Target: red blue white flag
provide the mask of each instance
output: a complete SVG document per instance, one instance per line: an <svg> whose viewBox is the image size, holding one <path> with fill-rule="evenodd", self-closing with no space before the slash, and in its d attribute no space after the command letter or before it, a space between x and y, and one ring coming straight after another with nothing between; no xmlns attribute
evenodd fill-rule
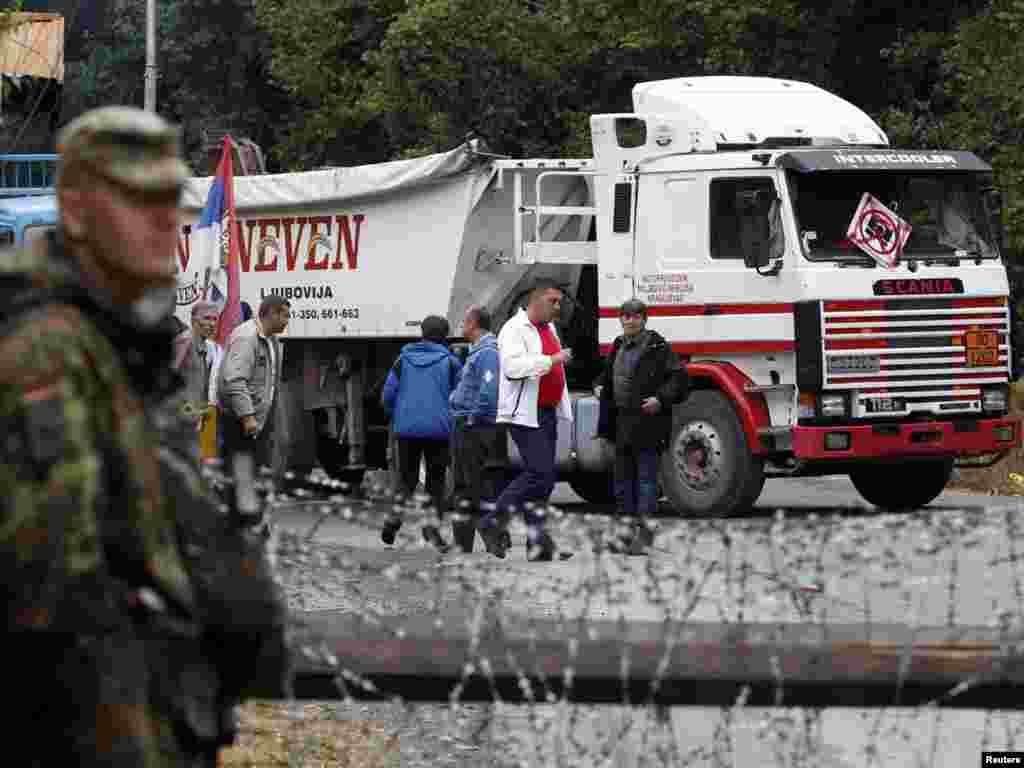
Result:
<svg viewBox="0 0 1024 768"><path fill-rule="evenodd" d="M196 254L205 268L204 283L204 298L222 307L215 340L223 346L232 331L241 321L239 252L240 234L235 209L233 182L233 147L230 137L225 136L222 154L214 179L209 191L206 204L193 231Z"/></svg>

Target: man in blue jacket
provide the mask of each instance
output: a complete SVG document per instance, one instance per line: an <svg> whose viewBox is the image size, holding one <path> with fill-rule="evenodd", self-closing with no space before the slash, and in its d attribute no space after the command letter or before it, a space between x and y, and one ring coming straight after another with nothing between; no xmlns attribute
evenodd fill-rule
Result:
<svg viewBox="0 0 1024 768"><path fill-rule="evenodd" d="M448 320L438 316L429 316L421 322L422 341L405 345L388 375L382 395L382 404L392 421L392 429L395 434L400 485L407 498L411 498L418 484L421 458L426 462L426 488L438 516L443 513L445 498L445 482L450 453L451 421L449 410L449 397L459 381L461 363L446 346L449 330ZM423 538L443 552L448 548L436 525L430 524L423 527ZM394 515L387 520L381 534L382 541L392 545L403 521Z"/></svg>
<svg viewBox="0 0 1024 768"><path fill-rule="evenodd" d="M491 314L487 309L475 305L468 308L464 316L463 335L472 345L459 383L450 399L453 422L452 449L455 506L456 514L452 521L453 537L460 548L467 553L472 551L481 502L486 501L493 503L497 495L497 480L504 467L499 451L501 444L496 424L499 367L500 361L496 337L492 332Z"/></svg>

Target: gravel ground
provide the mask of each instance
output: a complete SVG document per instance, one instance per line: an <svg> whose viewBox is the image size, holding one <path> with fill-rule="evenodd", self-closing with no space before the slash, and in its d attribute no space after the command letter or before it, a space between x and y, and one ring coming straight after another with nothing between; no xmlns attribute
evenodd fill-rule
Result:
<svg viewBox="0 0 1024 768"><path fill-rule="evenodd" d="M579 553L573 560L540 568L524 561L520 547L501 563L484 554L438 556L422 544L415 520L404 528L397 548L385 549L378 540L372 512L358 507L320 527L315 537L278 563L293 611L336 609L376 617L435 615L445 633L454 631L484 596L499 600L510 615L659 619L680 600L659 599L651 584L682 583L709 562L723 563L721 572L706 580L689 616L698 620L837 621L896 621L925 624L1021 624L1021 562L1016 553L1024 544L1020 504L944 506L916 516L885 516L855 512L843 517L813 513L714 523L665 524L659 551L650 561L596 556L585 550L588 537L609 525L602 516L577 515L565 520L560 542L575 532ZM313 725L332 718L360 729L365 722L397 746L403 766L798 766L957 766L978 764L981 749L1024 748L1024 718L1015 713L929 710L827 710L674 708L670 711L612 706L433 704L338 702L316 708ZM295 521L296 530L308 530L315 513ZM807 600L792 600L793 588L809 590ZM328 764L292 757L289 765ZM385 742L378 743L380 760L387 756Z"/></svg>

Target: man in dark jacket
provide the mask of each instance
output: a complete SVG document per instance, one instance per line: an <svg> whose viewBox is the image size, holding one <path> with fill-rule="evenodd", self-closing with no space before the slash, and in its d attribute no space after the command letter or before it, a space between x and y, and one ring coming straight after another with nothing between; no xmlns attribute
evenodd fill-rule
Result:
<svg viewBox="0 0 1024 768"><path fill-rule="evenodd" d="M459 380L462 365L445 344L449 334L449 324L443 317L429 316L421 323L422 341L405 345L388 375L382 395L382 405L391 418L396 442L400 486L407 498L411 498L418 484L421 457L427 463L426 488L438 516L442 514L445 502L445 482L450 453L451 419L449 409L449 399ZM395 515L386 522L380 538L387 544L392 545L403 521ZM423 527L423 538L442 551L448 549L436 524Z"/></svg>
<svg viewBox="0 0 1024 768"><path fill-rule="evenodd" d="M497 495L497 474L503 470L504 463L499 460L500 437L495 423L497 411L498 383L500 360L496 337L491 330L491 314L485 308L474 305L465 310L463 335L472 344L459 384L450 397L451 412L453 417L452 460L456 517L452 521L453 536L460 548L467 553L472 551L482 499L493 503Z"/></svg>
<svg viewBox="0 0 1024 768"><path fill-rule="evenodd" d="M655 331L646 329L647 307L642 301L634 299L623 303L619 314L624 333L615 340L604 370L594 385L601 402L598 435L615 442L615 492L619 514L634 521L632 529L608 545L611 550L638 555L646 554L654 539L648 520L657 508L659 452L670 438L673 406L685 398L689 386L686 371L665 339Z"/></svg>

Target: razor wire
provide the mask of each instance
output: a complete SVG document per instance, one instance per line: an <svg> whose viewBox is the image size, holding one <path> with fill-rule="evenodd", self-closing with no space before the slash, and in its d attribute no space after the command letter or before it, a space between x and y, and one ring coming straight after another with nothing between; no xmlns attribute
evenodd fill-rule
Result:
<svg viewBox="0 0 1024 768"><path fill-rule="evenodd" d="M742 692L729 707L660 706L651 701L606 705L581 704L547 690L519 705L503 701L495 686L490 703L461 702L462 685L473 677L492 681L495 660L479 653L482 628L551 618L573 629L610 620L623 629L631 622L715 622L727 625L755 622L825 626L831 623L900 624L910 628L980 626L997 631L1012 659L1024 634L1024 503L957 506L940 504L909 514L882 514L870 509L775 510L745 519L689 519L661 515L650 557L611 555L601 544L616 531L609 515L547 509L549 531L576 556L566 562L534 563L523 560L523 523L512 522L513 549L504 561L484 553L478 539L474 554L440 553L421 539L421 525L438 522L424 497L407 504L389 497L385 487L367 487L365 496L353 496L347 487L316 470L296 489L284 494L269 491L268 509L290 510L276 519L267 545L293 614L336 609L402 637L404 621L431 616L437 637L469 637L462 680L437 704L406 701L350 669L339 669L335 716L341 720L377 720L399 737L403 765L492 766L860 766L977 764L981 750L1024 749L1024 712L996 710L949 710L941 706L971 690L982 679L972 675L924 706L879 708L797 708L785 706L786 679L781 669L776 680L779 707L750 706ZM378 535L386 514L400 511L405 521L393 548L382 544ZM528 655L503 659L518 669L524 692L540 667ZM383 701L359 701L352 695L355 685L378 691ZM630 671L628 655L623 653L617 674L626 692ZM572 659L575 633L566 632L566 649ZM305 648L306 653L330 655L329 649Z"/></svg>

